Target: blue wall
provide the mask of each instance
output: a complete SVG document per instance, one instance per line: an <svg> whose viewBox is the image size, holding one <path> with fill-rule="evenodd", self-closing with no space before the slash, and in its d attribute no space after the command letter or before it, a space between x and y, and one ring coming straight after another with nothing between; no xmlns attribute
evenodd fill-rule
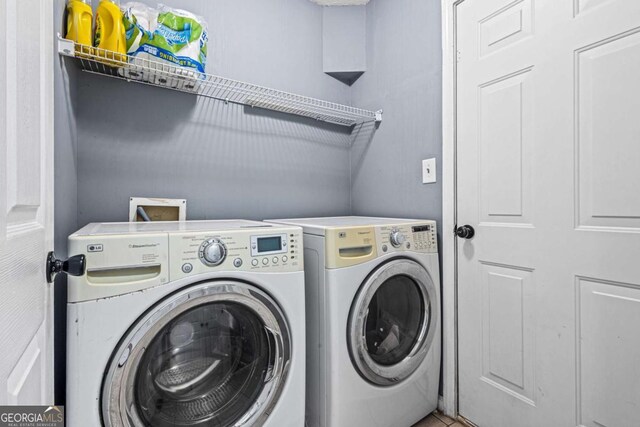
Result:
<svg viewBox="0 0 640 427"><path fill-rule="evenodd" d="M127 221L129 196L188 198L187 215L189 219L241 218L256 219L290 216L349 214L350 208L349 133L345 128L300 118L232 105L180 93L107 79L85 73L78 73L77 86L78 227L93 221ZM209 51L207 72L341 103L350 103L350 88L324 74L322 64L322 9L311 2L298 0L213 0L172 0L164 3L186 9L203 16L209 25Z"/></svg>
<svg viewBox="0 0 640 427"><path fill-rule="evenodd" d="M442 216L441 160L442 156L442 64L440 0L372 0L367 6L367 71L352 87L352 103L362 108L384 108L384 120L372 139L362 138L357 140L352 152L351 168L352 178L352 213L358 215L365 215L435 219L440 223ZM421 160L432 157L437 158L437 184L422 184Z"/></svg>

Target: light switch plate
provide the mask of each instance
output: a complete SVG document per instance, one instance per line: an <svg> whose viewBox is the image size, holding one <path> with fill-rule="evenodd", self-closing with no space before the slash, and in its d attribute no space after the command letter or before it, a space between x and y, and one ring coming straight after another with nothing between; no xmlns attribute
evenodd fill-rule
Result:
<svg viewBox="0 0 640 427"><path fill-rule="evenodd" d="M436 158L431 158L429 159L424 159L422 162L422 181L424 184L431 183L436 183Z"/></svg>

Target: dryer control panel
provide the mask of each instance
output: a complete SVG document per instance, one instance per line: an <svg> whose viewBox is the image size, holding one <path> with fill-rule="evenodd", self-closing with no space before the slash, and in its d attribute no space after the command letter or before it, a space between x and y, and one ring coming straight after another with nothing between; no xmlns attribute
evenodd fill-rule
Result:
<svg viewBox="0 0 640 427"><path fill-rule="evenodd" d="M420 223L416 223L382 226L376 227L376 237L378 246L379 254L389 253L399 251L412 251L424 253L435 253L438 251L437 242L437 233L435 221L425 221Z"/></svg>
<svg viewBox="0 0 640 427"><path fill-rule="evenodd" d="M255 228L242 230L233 230L222 232L197 232L173 233L169 234L170 260L170 276L172 280L213 271L282 272L303 271L302 230L296 227L286 228Z"/></svg>
<svg viewBox="0 0 640 427"><path fill-rule="evenodd" d="M428 221L421 223L383 226L377 227L376 232L377 241L380 254L383 254L398 251L412 251L424 253L434 253L438 251L437 244L437 232L435 222Z"/></svg>

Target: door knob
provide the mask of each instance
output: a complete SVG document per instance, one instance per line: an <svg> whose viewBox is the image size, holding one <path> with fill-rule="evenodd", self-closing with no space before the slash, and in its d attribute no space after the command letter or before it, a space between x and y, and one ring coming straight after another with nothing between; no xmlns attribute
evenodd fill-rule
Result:
<svg viewBox="0 0 640 427"><path fill-rule="evenodd" d="M455 233L458 237L466 239L470 239L474 237L475 233L475 231L473 227L469 225L462 225L464 226L456 227L455 229Z"/></svg>
<svg viewBox="0 0 640 427"><path fill-rule="evenodd" d="M46 264L46 275L48 283L52 283L56 275L61 272L73 276L81 276L85 273L86 261L85 255L76 255L65 260L56 259L55 253L52 251L48 253Z"/></svg>

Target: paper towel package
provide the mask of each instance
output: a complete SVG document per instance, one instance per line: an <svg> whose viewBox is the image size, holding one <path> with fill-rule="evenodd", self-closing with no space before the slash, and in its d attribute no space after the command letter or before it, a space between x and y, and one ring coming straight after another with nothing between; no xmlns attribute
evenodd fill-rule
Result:
<svg viewBox="0 0 640 427"><path fill-rule="evenodd" d="M133 58L132 65L122 70L122 74L130 78L139 79L169 86L194 90L194 80L198 79L200 73L204 73L206 66L208 36L206 23L203 18L190 12L161 5L156 9L138 2L131 2L123 5L128 55ZM144 69L134 65L145 64ZM148 75L144 75L145 71L150 68ZM144 60L152 61L147 64Z"/></svg>

